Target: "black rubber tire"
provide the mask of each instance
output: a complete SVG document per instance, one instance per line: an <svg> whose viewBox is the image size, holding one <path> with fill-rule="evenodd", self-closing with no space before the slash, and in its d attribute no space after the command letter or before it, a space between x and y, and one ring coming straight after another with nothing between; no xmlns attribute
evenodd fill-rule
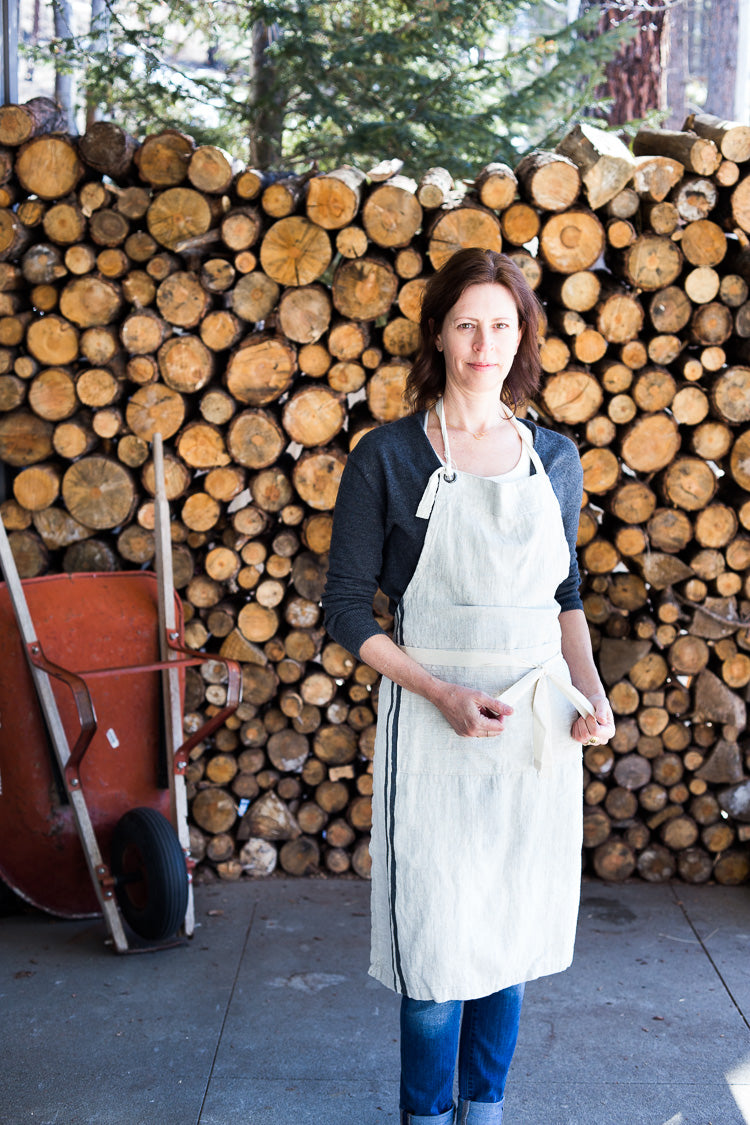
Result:
<svg viewBox="0 0 750 1125"><path fill-rule="evenodd" d="M137 935L150 940L161 941L174 936L184 920L188 901L188 878L185 856L174 829L168 820L158 811L146 806L129 810L118 822L113 833L111 849L111 870L116 879L116 897L124 918Z"/></svg>

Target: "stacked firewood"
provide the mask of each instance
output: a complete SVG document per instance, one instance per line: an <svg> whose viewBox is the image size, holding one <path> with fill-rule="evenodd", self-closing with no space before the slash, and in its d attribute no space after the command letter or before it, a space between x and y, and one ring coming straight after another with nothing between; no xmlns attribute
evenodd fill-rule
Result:
<svg viewBox="0 0 750 1125"><path fill-rule="evenodd" d="M237 166L224 152L169 130L137 142L112 123L97 122L80 139L66 135L52 102L0 108L0 458L8 468L2 515L21 574L149 567L154 553L152 435L164 438L176 584L183 598L186 642L207 660L186 675L185 728L193 731L226 700L222 656L243 664L243 702L210 741L194 748L188 770L194 855L220 877L323 870L367 876L377 676L325 635L320 611L335 496L347 453L366 430L404 414L403 384L418 341L418 317L424 280L462 245L504 249L519 264L544 304L543 385L529 414L572 435L581 449L585 487L579 541L585 611L619 725L613 743L585 751L585 850L588 867L602 878L740 882L750 877L750 750L742 744L750 670L750 129L698 115L679 133L642 128L631 152L609 134L578 125L554 152L529 153L515 169L490 163L471 184L455 184L448 169L430 168L418 182L402 177L398 160L369 169L277 176ZM374 611L387 628L389 607L379 594Z"/></svg>

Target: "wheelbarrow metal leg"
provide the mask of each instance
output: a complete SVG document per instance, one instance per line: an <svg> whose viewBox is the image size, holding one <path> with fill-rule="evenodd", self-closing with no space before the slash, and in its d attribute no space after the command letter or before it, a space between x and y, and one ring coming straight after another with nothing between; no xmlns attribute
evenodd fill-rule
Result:
<svg viewBox="0 0 750 1125"><path fill-rule="evenodd" d="M153 439L153 452L155 479L155 554L159 595L158 602L160 650L162 661L176 660L179 656L169 646L169 640L176 643L178 635L175 607L169 507L166 495L162 439L158 432ZM184 932L188 937L193 935L195 924L194 901L190 862L190 844L186 787L183 775L174 771L175 755L183 740L183 719L181 702L179 669L175 667L162 672L165 713L166 747L171 803L172 820L188 864L189 879L187 908L184 923Z"/></svg>
<svg viewBox="0 0 750 1125"><path fill-rule="evenodd" d="M84 796L74 777L66 786L91 879L106 923L117 951L127 952L128 944L114 896L108 869L103 861ZM62 775L66 777L71 751L51 685L49 675L29 660L29 665L43 714ZM0 560L14 613L27 653L38 641L25 596L2 520L0 520Z"/></svg>

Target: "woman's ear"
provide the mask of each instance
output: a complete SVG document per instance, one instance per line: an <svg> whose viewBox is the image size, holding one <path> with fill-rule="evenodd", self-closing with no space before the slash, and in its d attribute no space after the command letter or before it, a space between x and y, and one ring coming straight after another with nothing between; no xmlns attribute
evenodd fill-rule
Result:
<svg viewBox="0 0 750 1125"><path fill-rule="evenodd" d="M431 334L432 332L435 346L438 351L442 352L443 348L440 333L435 334L435 322L433 317L428 320L428 324Z"/></svg>

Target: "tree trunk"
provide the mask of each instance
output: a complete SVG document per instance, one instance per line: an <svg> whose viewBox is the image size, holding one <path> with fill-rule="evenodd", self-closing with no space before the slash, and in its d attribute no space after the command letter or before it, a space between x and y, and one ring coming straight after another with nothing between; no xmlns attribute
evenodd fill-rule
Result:
<svg viewBox="0 0 750 1125"><path fill-rule="evenodd" d="M249 138L250 164L265 169L280 165L282 154L282 136L284 116L284 106L276 86L276 71L265 56L272 36L279 33L278 28L268 26L262 21L255 21L252 31L252 67L250 108L249 119L253 125Z"/></svg>
<svg viewBox="0 0 750 1125"><path fill-rule="evenodd" d="M708 60L708 85L704 111L726 119L732 119L734 115L735 90L737 74L737 49L739 30L738 0L712 0L709 14L711 33L708 38L707 52Z"/></svg>
<svg viewBox="0 0 750 1125"><path fill-rule="evenodd" d="M627 0L614 3L610 0L581 0L580 11L581 16L598 7L601 11L599 35L619 24L630 14L637 22L638 32L621 45L617 53L606 66L604 83L596 93L612 101L607 120L610 125L621 125L635 118L643 118L651 110L661 108L664 102L660 78L662 67L662 37L665 13L652 7L645 19L638 0Z"/></svg>
<svg viewBox="0 0 750 1125"><path fill-rule="evenodd" d="M91 13L89 34L91 38L91 48L93 52L105 52L110 20L110 12L105 0L91 0ZM101 116L101 108L109 113L110 109L108 97L105 106L100 108L103 98L100 90L98 98L92 90L88 89L86 93L86 127L87 131Z"/></svg>
<svg viewBox="0 0 750 1125"><path fill-rule="evenodd" d="M679 128L684 120L688 110L687 87L689 79L689 36L687 6L683 4L676 4L669 9L666 20L665 33L666 48L665 53L665 64L666 106L669 110L669 115L663 124L665 128Z"/></svg>
<svg viewBox="0 0 750 1125"><path fill-rule="evenodd" d="M72 72L64 69L64 65L57 61L56 55L55 70L55 98L65 114L67 131L74 135L77 131L75 121L75 80ZM69 0L56 0L53 5L54 21L54 32L57 39L68 39L72 37L72 6Z"/></svg>

